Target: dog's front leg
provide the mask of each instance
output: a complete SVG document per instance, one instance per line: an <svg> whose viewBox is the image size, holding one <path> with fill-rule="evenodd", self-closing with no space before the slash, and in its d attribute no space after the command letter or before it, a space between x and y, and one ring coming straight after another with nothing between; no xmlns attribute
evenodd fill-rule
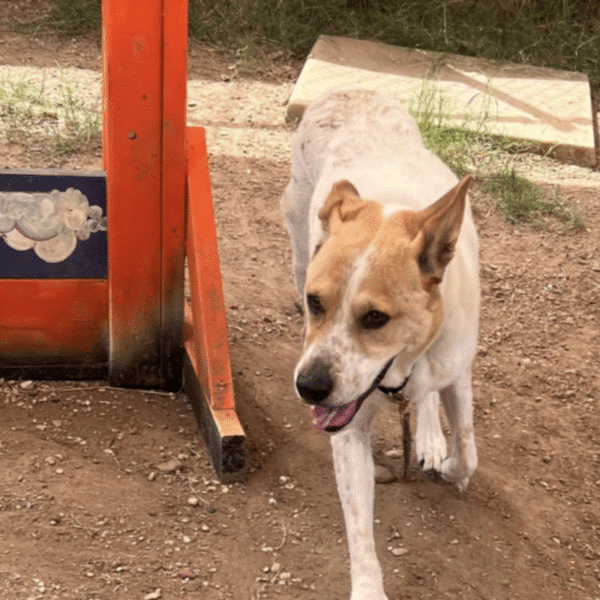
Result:
<svg viewBox="0 0 600 600"><path fill-rule="evenodd" d="M459 489L464 491L469 483L469 479L475 470L478 462L473 423L472 393L471 382L471 370L469 367L454 383L440 393L451 433L451 453L442 464L441 473L446 480L456 483Z"/></svg>
<svg viewBox="0 0 600 600"><path fill-rule="evenodd" d="M374 494L374 466L371 448L371 418L368 423L353 424L331 438L336 480L343 511L349 548L351 571L351 600L387 600L383 587L382 571L376 555L373 530Z"/></svg>

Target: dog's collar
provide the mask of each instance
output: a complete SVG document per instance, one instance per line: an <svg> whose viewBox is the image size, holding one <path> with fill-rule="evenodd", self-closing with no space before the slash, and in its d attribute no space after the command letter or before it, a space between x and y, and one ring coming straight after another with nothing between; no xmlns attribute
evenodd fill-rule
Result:
<svg viewBox="0 0 600 600"><path fill-rule="evenodd" d="M378 385L384 378L396 357L394 355L384 366L373 382L371 386L356 399L356 409L348 422L357 414L364 401L371 393L377 389L390 397L400 392L406 385L410 376L410 374L406 378L401 385L393 388ZM329 433L335 433L345 427L348 423L341 426L326 427L325 430Z"/></svg>
<svg viewBox="0 0 600 600"><path fill-rule="evenodd" d="M408 382L410 376L407 376L403 382L399 386L393 387L389 387L378 385L377 387L380 391L389 396L392 396L402 391Z"/></svg>
<svg viewBox="0 0 600 600"><path fill-rule="evenodd" d="M410 376L410 372L406 377L402 383L398 386L394 387L390 387L379 385L384 378L392 364L397 357L396 355L389 360L374 381L367 395L371 393L376 389L389 396L392 396L400 392L404 389L408 382Z"/></svg>
<svg viewBox="0 0 600 600"><path fill-rule="evenodd" d="M406 377L402 383L398 386L394 387L390 387L379 385L387 373L388 370L393 362L398 356L393 356L386 364L383 369L375 380L371 389L372 392L376 388L380 391L388 396L392 396L395 394L397 394L403 390L407 384L410 376L410 372Z"/></svg>
<svg viewBox="0 0 600 600"><path fill-rule="evenodd" d="M376 377L371 386L356 399L356 409L348 422L341 426L326 427L325 430L329 433L335 433L347 425L354 417L358 412L366 398L370 396L375 389L381 389L379 385L384 378L388 370L397 356L394 356L386 363L381 371ZM384 388L387 389L396 389L394 388ZM402 386L406 383L405 381Z"/></svg>

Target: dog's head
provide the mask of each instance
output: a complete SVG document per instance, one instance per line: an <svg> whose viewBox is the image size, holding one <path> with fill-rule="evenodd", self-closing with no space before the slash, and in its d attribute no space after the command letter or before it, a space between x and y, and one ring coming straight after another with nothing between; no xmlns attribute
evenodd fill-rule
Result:
<svg viewBox="0 0 600 600"><path fill-rule="evenodd" d="M442 323L443 309L439 288L445 269L452 257L460 230L470 178L466 177L435 203L420 211L401 211L385 218L380 203L362 199L350 181L340 181L334 184L319 214L323 234L308 267L304 298L306 332L303 353L295 372L296 389L302 399L313 406L313 424L317 428L332 432L340 430L351 421L365 399L380 382L390 364L394 361L394 373L402 379L408 377L413 365L435 338Z"/></svg>

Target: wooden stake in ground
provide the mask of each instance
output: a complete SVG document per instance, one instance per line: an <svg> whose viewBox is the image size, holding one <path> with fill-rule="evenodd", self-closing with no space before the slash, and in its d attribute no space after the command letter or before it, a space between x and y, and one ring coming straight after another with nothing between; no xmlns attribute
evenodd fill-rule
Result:
<svg viewBox="0 0 600 600"><path fill-rule="evenodd" d="M409 481L409 470L411 453L412 439L410 424L410 413L407 405L404 409L400 408L401 414L402 433L403 455L403 477L404 481Z"/></svg>
<svg viewBox="0 0 600 600"><path fill-rule="evenodd" d="M411 455L412 437L410 426L410 417L409 404L402 392L396 392L390 396L391 400L397 403L399 411L402 429L403 464L403 477L404 481L409 481L409 471Z"/></svg>

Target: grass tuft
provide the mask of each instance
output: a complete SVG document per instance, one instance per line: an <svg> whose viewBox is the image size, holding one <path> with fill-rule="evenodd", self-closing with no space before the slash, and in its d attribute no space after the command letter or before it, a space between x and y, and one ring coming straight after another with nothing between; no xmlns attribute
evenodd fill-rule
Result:
<svg viewBox="0 0 600 600"><path fill-rule="evenodd" d="M568 204L560 197L557 187L553 189L551 195L545 192L538 186L526 179L517 175L514 170L507 170L494 174L485 180L484 185L491 194L496 197L498 207L507 220L514 224L525 222L535 227L544 228L548 227L548 217L556 219L568 229L581 229L584 225L583 217L577 207Z"/></svg>
<svg viewBox="0 0 600 600"><path fill-rule="evenodd" d="M65 83L64 78L60 85L57 98L51 99L45 88L45 82L37 83L21 77L0 81L0 129L9 144L18 144L26 147L31 154L53 165L59 165L69 156L82 151L101 148L101 119L99 113L88 109L81 101L76 98L73 89Z"/></svg>
<svg viewBox="0 0 600 600"><path fill-rule="evenodd" d="M560 197L556 187L550 195L539 186L525 178L517 175L514 168L510 166L511 155L529 150L529 144L490 135L486 123L486 111L478 117L465 120L459 129L449 127L449 117L452 113L451 108L439 88L425 81L421 91L409 107L409 111L419 127L426 147L436 153L460 178L469 172L480 182L494 200L503 216L513 224L526 223L539 228L549 228L553 219L568 229L581 229L584 225L583 218L577 207L571 206Z"/></svg>
<svg viewBox="0 0 600 600"><path fill-rule="evenodd" d="M73 37L79 35L83 35L93 32L100 32L101 28L101 0L53 0L50 10L42 21L42 25L50 28L56 31L64 37Z"/></svg>
<svg viewBox="0 0 600 600"><path fill-rule="evenodd" d="M569 70L586 72L594 85L600 88L600 4L595 0L416 0L341 0L327 3L315 0L190 0L190 33L193 38L233 51L248 44L248 40L253 40L255 47L275 47L286 50L297 57L305 57L319 34L339 35L376 40L395 45Z"/></svg>
<svg viewBox="0 0 600 600"><path fill-rule="evenodd" d="M297 57L304 58L320 34L339 35L376 40L400 46L562 69L579 71L587 74L595 88L600 88L600 3L596 0L341 0L332 3L318 0L189 0L189 33L194 40L209 43L232 53L244 49L243 55L248 59L253 51L257 57L266 50L282 50ZM34 23L13 25L23 30L51 29L68 37L100 31L101 19L101 0L49 0L50 12Z"/></svg>

